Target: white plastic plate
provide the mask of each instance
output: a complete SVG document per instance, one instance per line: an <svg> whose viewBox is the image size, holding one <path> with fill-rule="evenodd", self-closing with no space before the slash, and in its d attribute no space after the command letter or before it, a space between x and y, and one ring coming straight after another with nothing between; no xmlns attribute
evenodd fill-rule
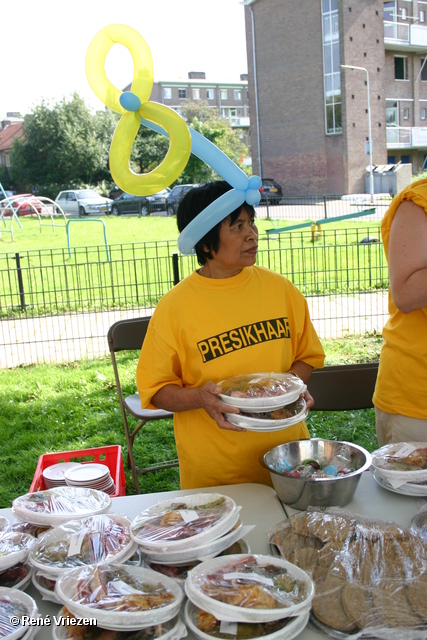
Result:
<svg viewBox="0 0 427 640"><path fill-rule="evenodd" d="M247 416L240 414L225 414L228 421L233 425L245 428L251 431L260 431L265 432L281 430L299 423L307 417L308 413L305 400L302 397L301 402L301 410L294 416L287 418L276 420L259 418Z"/></svg>
<svg viewBox="0 0 427 640"><path fill-rule="evenodd" d="M219 394L219 398L227 405L236 407L251 412L263 412L273 410L291 403L297 400L300 395L304 394L307 388L304 382L298 377L288 373L279 374L275 373L255 373L249 375L254 381L271 376L288 383L290 387L287 392L276 396L254 397L245 397L231 396L224 393ZM226 380L223 380L217 384L221 387Z"/></svg>

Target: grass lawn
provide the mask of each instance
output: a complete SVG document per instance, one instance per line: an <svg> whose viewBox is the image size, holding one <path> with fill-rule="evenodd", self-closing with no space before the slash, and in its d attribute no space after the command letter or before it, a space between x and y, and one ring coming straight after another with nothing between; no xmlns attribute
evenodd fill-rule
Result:
<svg viewBox="0 0 427 640"><path fill-rule="evenodd" d="M91 361L87 360L63 365L45 365L21 367L10 370L0 370L0 387L2 391L2 409L0 413L0 439L3 444L0 453L0 507L10 507L12 499L29 491L39 456L48 452L75 450L117 444L122 445L124 461L126 458L126 445L110 357ZM377 448L374 409L348 412L311 412L307 422L312 436L341 440L348 440L361 445L371 451ZM139 466L176 457L172 421L158 421L144 428L136 438L136 461ZM327 364L368 361L378 359L382 341L379 335L355 336L348 340L328 340L323 342L327 357ZM146 493L177 489L179 485L178 469L174 468L140 476L141 490ZM137 355L123 354L125 371L124 380L124 394L134 393ZM125 468L128 494L135 493L130 472Z"/></svg>

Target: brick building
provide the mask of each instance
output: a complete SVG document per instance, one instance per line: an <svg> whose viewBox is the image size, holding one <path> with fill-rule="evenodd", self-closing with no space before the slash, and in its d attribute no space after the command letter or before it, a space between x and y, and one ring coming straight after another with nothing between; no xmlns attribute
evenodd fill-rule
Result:
<svg viewBox="0 0 427 640"><path fill-rule="evenodd" d="M427 0L297 0L245 0L245 11L251 120L252 161L254 172L277 180L288 194L308 193L317 194L365 193L365 171L369 164L369 122L371 127L373 166L399 162L412 163L413 174L422 169L427 158L427 62ZM341 65L361 68L348 69Z"/></svg>

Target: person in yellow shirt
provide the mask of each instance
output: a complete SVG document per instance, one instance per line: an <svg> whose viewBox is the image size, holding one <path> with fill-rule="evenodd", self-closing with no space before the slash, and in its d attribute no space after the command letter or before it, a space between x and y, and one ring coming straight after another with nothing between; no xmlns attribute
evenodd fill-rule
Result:
<svg viewBox="0 0 427 640"><path fill-rule="evenodd" d="M254 207L246 203L229 213L194 245L200 267L166 294L159 302L149 324L137 370L137 385L142 407L167 409L174 412L174 431L180 467L180 482L183 489L249 482L271 483L269 474L260 465L259 456L272 448L287 441L310 438L305 421L281 431L265 432L247 431L231 424L224 416L225 407L218 397L221 389L217 382L234 375L258 372L286 372L291 370L306 383L313 369L324 366L324 352L310 319L307 303L303 295L282 275L255 265L258 247L258 237ZM177 216L178 227L181 232L210 204L232 188L225 181L218 181L195 187L185 195L179 206ZM305 397L309 409L313 404L313 399L307 391ZM237 413L238 409L227 406L226 413Z"/></svg>
<svg viewBox="0 0 427 640"><path fill-rule="evenodd" d="M394 198L382 221L381 230L384 248L389 267L390 286L389 291L389 318L383 330L384 343L381 351L378 376L373 399L376 415L376 428L379 445L396 442L425 442L427 438L427 180L421 180L409 186Z"/></svg>

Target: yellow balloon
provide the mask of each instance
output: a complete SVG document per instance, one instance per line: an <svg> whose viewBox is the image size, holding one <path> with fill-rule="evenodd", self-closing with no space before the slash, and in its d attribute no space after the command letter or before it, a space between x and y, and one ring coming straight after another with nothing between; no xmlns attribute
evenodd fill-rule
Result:
<svg viewBox="0 0 427 640"><path fill-rule="evenodd" d="M139 112L126 112L122 117L116 129L110 148L110 171L115 182L122 190L135 195L149 195L163 189L173 183L183 171L191 154L191 136L185 121L176 112L162 104L151 102L147 102L140 107ZM156 169L146 174L137 174L130 169L130 157L133 143L138 131L141 117L162 126L166 131L170 139L170 146L165 158Z"/></svg>
<svg viewBox="0 0 427 640"><path fill-rule="evenodd" d="M125 109L121 106L119 100L122 92L109 81L105 72L105 60L108 53L114 44L122 44L128 48L132 57L135 71L131 91L140 98L141 103L148 101L151 94L154 79L153 64L151 52L144 38L134 29L126 25L114 24L103 28L95 36L91 42L87 51L85 65L87 78L92 89L97 96L106 106L119 113L125 113Z"/></svg>

